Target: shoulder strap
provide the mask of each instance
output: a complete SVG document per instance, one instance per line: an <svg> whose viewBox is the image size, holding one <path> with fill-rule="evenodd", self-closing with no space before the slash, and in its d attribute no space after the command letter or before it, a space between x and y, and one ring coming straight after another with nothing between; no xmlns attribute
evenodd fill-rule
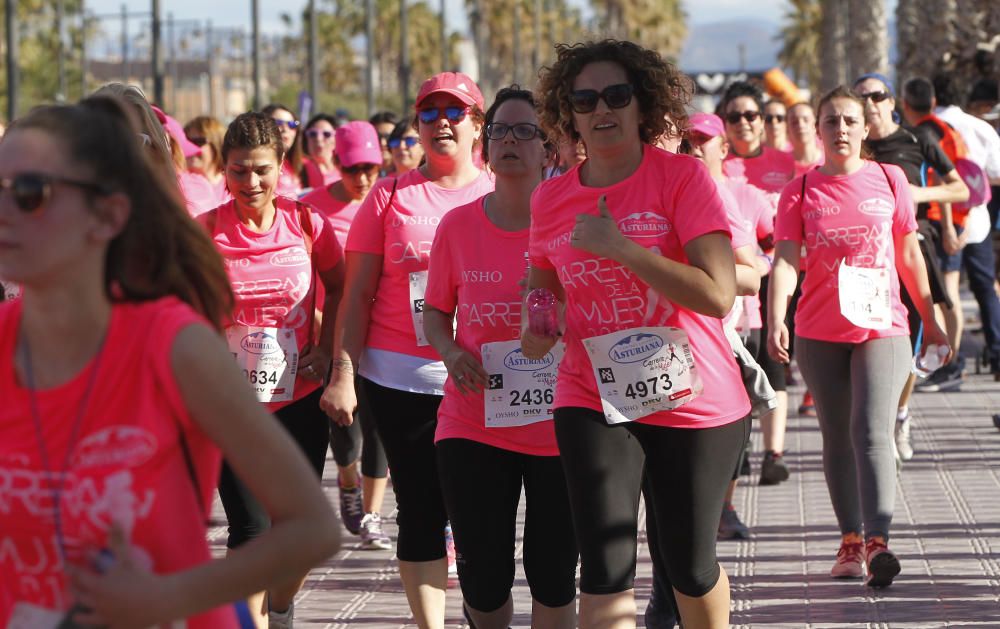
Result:
<svg viewBox="0 0 1000 629"><path fill-rule="evenodd" d="M802 177L802 183L800 195L800 202L799 213L801 214L804 204L804 200L806 189L806 183L807 173L804 173Z"/></svg>
<svg viewBox="0 0 1000 629"><path fill-rule="evenodd" d="M203 502L199 483L193 459L183 427L178 420L175 419L178 431L179 444L181 448L187 472L195 495L195 499L203 519L206 526L210 525L210 519Z"/></svg>
<svg viewBox="0 0 1000 629"><path fill-rule="evenodd" d="M311 259L312 255L314 238L313 229L313 225L311 219L311 210L309 206L300 201L296 201L297 218L302 231L305 248L308 255Z"/></svg>
<svg viewBox="0 0 1000 629"><path fill-rule="evenodd" d="M893 197L894 201L896 200L896 191L895 186L891 178L888 174L888 172L884 165L880 162L876 162L882 171L886 179Z"/></svg>
<svg viewBox="0 0 1000 629"><path fill-rule="evenodd" d="M218 208L213 208L213 209L205 213L205 218L206 224L208 231L210 237L214 237L215 232L217 223L218 213Z"/></svg>

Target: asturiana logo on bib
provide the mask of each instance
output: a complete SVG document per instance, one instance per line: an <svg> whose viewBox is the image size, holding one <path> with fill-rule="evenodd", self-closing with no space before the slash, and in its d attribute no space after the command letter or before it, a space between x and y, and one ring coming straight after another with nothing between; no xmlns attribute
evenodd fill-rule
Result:
<svg viewBox="0 0 1000 629"><path fill-rule="evenodd" d="M291 247L291 248L274 253L269 261L272 266L285 267L289 267L300 266L308 263L309 259L308 255L304 248L300 247Z"/></svg>
<svg viewBox="0 0 1000 629"><path fill-rule="evenodd" d="M893 204L887 200L882 198L871 198L863 201L858 205L858 210L864 214L876 216L888 216L892 215L894 208Z"/></svg>
<svg viewBox="0 0 1000 629"><path fill-rule="evenodd" d="M669 234L672 228L671 224L666 218L655 213L649 210L631 214L619 220L618 225L623 235L635 237L657 237Z"/></svg>
<svg viewBox="0 0 1000 629"><path fill-rule="evenodd" d="M663 339L659 335L648 333L638 333L627 336L612 346L609 352L609 358L615 362L625 364L643 361L655 355L664 345Z"/></svg>
<svg viewBox="0 0 1000 629"><path fill-rule="evenodd" d="M269 354L282 351L281 347L275 337L265 332L255 332L245 336L241 341L241 348L245 351L252 354L261 355Z"/></svg>
<svg viewBox="0 0 1000 629"><path fill-rule="evenodd" d="M554 358L551 352L547 353L542 359L531 359L524 356L521 349L517 348L506 355L504 359L504 364L506 368L516 371L535 372L550 367L554 362Z"/></svg>

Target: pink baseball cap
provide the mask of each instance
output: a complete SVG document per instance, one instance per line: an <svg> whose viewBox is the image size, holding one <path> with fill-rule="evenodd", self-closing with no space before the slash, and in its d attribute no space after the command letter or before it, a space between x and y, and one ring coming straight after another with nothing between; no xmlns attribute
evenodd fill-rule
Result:
<svg viewBox="0 0 1000 629"><path fill-rule="evenodd" d="M201 153L203 148L191 142L187 138L180 123L157 107L153 106L151 107L162 125L170 135L174 141L179 143L183 154L185 158L192 157Z"/></svg>
<svg viewBox="0 0 1000 629"><path fill-rule="evenodd" d="M722 119L715 114L699 113L695 113L688 118L688 132L696 132L711 138L725 134L725 128Z"/></svg>
<svg viewBox="0 0 1000 629"><path fill-rule="evenodd" d="M335 138L336 143L335 152L341 166L350 167L361 163L374 164L382 164L383 156L379 137L376 129L368 122L359 120L350 122L336 129Z"/></svg>
<svg viewBox="0 0 1000 629"><path fill-rule="evenodd" d="M442 72L426 80L422 85L418 93L415 103L415 107L419 107L423 100L434 93L446 93L454 96L467 105L476 105L484 109L484 98L477 84L466 74L458 72Z"/></svg>

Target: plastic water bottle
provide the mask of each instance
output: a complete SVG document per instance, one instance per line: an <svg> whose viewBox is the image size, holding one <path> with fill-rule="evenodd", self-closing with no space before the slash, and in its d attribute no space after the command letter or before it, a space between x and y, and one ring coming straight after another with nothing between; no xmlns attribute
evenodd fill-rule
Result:
<svg viewBox="0 0 1000 629"><path fill-rule="evenodd" d="M528 314L528 326L531 333L537 336L558 336L559 330L557 311L557 301L553 292L546 288L535 288L526 297L526 303Z"/></svg>
<svg viewBox="0 0 1000 629"><path fill-rule="evenodd" d="M944 365L944 359L948 353L948 347L944 345L932 344L926 347L923 352L919 354L914 358L913 373L922 378L926 378L939 368Z"/></svg>

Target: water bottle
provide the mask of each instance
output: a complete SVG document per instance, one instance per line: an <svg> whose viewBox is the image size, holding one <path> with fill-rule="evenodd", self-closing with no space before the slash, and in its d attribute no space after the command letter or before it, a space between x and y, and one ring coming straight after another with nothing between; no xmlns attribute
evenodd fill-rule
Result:
<svg viewBox="0 0 1000 629"><path fill-rule="evenodd" d="M946 345L931 344L926 347L923 352L918 354L914 359L913 369L913 373L922 378L927 378L944 364L944 360L948 353L949 349Z"/></svg>
<svg viewBox="0 0 1000 629"><path fill-rule="evenodd" d="M528 326L531 333L537 336L545 336L554 337L559 335L559 329L557 310L557 301L553 292L546 288L536 288L528 294L525 301L528 313Z"/></svg>

